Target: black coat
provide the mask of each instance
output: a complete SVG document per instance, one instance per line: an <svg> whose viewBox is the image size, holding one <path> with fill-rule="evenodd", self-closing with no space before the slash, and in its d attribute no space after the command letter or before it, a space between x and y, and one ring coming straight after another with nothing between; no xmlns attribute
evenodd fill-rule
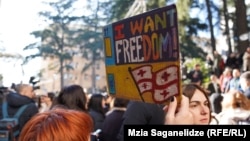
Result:
<svg viewBox="0 0 250 141"><path fill-rule="evenodd" d="M90 108L89 113L89 114L92 118L94 123L94 131L96 131L98 129L102 129L104 118L105 120L105 114L94 110Z"/></svg>
<svg viewBox="0 0 250 141"><path fill-rule="evenodd" d="M117 136L122 125L122 117L125 111L124 110L114 109L116 110L112 110L112 112L109 112L111 113L107 115L103 123L103 126L102 131L99 137L100 139L100 141L118 141Z"/></svg>
<svg viewBox="0 0 250 141"><path fill-rule="evenodd" d="M215 84L217 85L217 91L215 88L213 83L211 82L210 82L207 87L208 92L209 90L209 95L211 95L215 93L220 93L218 94L222 93L220 87L220 85L219 84Z"/></svg>
<svg viewBox="0 0 250 141"><path fill-rule="evenodd" d="M187 78L190 79L191 82L194 83L200 82L200 84L202 84L203 78L203 72L202 74L201 70L192 70L188 73Z"/></svg>
<svg viewBox="0 0 250 141"><path fill-rule="evenodd" d="M21 94L14 93L10 93L6 95L6 99L8 104L8 115L10 116L14 116L14 115L18 110L20 107L26 104L28 104L28 106L20 116L19 121L20 131L24 126L34 115L38 113L38 107L36 105L34 100L28 97L20 95ZM3 115L2 110L2 104L0 104L0 117L1 119Z"/></svg>
<svg viewBox="0 0 250 141"><path fill-rule="evenodd" d="M127 109L124 114L123 117L123 122L122 126L118 135L118 139L119 141L123 141L124 140L123 133L124 133L123 129L123 125L163 125L164 123L165 116L165 112L163 110L163 106L157 104L153 104L136 101L130 101L129 105L128 103Z"/></svg>

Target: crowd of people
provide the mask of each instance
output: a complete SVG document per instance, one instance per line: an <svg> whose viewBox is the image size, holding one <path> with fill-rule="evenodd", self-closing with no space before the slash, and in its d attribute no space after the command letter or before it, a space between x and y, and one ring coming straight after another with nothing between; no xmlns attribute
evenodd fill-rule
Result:
<svg viewBox="0 0 250 141"><path fill-rule="evenodd" d="M250 107L250 72L250 47L248 47L244 53L238 54L233 52L229 54L225 60L222 57L217 51L214 51L213 57L207 55L206 65L206 69L208 69L209 74L209 82L206 84L204 84L204 74L201 70L200 64L195 64L194 68L189 72L187 72L187 78L191 82L203 87L207 93L210 104L210 110L212 114L213 119L212 119L210 124L218 124L238 124L243 121L245 123L249 123L250 119L249 109Z"/></svg>
<svg viewBox="0 0 250 141"><path fill-rule="evenodd" d="M163 125L190 124L194 125L227 124L249 124L250 118L250 67L243 65L244 67L225 65L223 69L218 68L221 57L215 52L217 60L217 67L211 67L210 81L205 88L202 81L203 75L200 69L200 64L196 64L193 70L189 72L188 77L191 81L187 84L183 84L181 89L183 93L179 102L175 96L170 98L170 103L166 105L147 103L125 99L99 93L93 94L89 94L85 93L80 85L75 84L64 87L58 94L44 91L36 92L30 84L18 84L6 94L2 101L8 101L8 111L11 116L24 104L28 104L28 108L23 113L20 118L20 134L17 138L18 141L46 141L50 140L57 141L65 140L70 141L124 141L123 125ZM210 64L214 64L215 60L211 60ZM2 111L0 111L0 119L2 116Z"/></svg>
<svg viewBox="0 0 250 141"><path fill-rule="evenodd" d="M118 133L121 126L121 122L123 114L126 110L129 100L120 98L115 98L108 95L100 93L92 94L86 94L81 86L75 84L64 87L58 94L52 92L48 92L40 90L34 90L32 85L26 84L17 84L13 89L9 89L9 91L5 91L2 101L7 101L8 105L8 109L7 110L10 115L14 115L22 105L28 104L28 106L21 115L19 120L20 122L19 126L21 133L16 137L18 141L27 141L31 140L42 141L46 141L50 140L57 141L65 140L70 141L98 141L96 140L108 141L112 140ZM2 109L0 106L0 118L2 118ZM75 134L71 134L73 130Z"/></svg>

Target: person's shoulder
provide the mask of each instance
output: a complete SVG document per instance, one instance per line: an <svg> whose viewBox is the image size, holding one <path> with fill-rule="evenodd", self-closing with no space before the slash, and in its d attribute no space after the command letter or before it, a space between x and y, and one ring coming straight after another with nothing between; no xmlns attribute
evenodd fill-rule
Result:
<svg viewBox="0 0 250 141"><path fill-rule="evenodd" d="M26 111L29 113L38 113L39 111L39 110L36 104L32 102L32 103L25 104L27 105Z"/></svg>
<svg viewBox="0 0 250 141"><path fill-rule="evenodd" d="M35 102L31 102L26 104L27 105L30 107L37 107L36 103Z"/></svg>
<svg viewBox="0 0 250 141"><path fill-rule="evenodd" d="M147 104L141 101L132 101L132 100L128 103L126 113L132 113L141 112Z"/></svg>
<svg viewBox="0 0 250 141"><path fill-rule="evenodd" d="M99 112L91 109L88 111L88 114L95 117L102 116L102 113Z"/></svg>
<svg viewBox="0 0 250 141"><path fill-rule="evenodd" d="M133 108L138 107L144 107L152 104L141 101L130 101L128 105L128 107L135 107Z"/></svg>

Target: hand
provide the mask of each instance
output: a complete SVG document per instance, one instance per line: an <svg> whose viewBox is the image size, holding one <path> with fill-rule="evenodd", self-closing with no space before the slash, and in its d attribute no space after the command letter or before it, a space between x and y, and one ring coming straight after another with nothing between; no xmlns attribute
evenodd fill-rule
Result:
<svg viewBox="0 0 250 141"><path fill-rule="evenodd" d="M173 97L173 101L172 99L168 106L165 106L164 109L166 111L165 120L165 124L194 124L193 116L191 112L189 110L189 100L186 96L182 95L181 102L179 109L177 109L177 101L175 97Z"/></svg>

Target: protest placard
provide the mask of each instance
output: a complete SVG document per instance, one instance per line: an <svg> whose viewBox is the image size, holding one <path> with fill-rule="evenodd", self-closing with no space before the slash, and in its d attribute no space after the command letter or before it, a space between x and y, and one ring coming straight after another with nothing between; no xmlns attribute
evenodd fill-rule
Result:
<svg viewBox="0 0 250 141"><path fill-rule="evenodd" d="M167 102L171 96L177 96L177 100L181 94L180 59L180 54L178 34L177 11L175 4L171 5L149 11L108 25L103 28L104 40L105 60L108 90L109 94L114 96L152 103L157 103L161 104Z"/></svg>

